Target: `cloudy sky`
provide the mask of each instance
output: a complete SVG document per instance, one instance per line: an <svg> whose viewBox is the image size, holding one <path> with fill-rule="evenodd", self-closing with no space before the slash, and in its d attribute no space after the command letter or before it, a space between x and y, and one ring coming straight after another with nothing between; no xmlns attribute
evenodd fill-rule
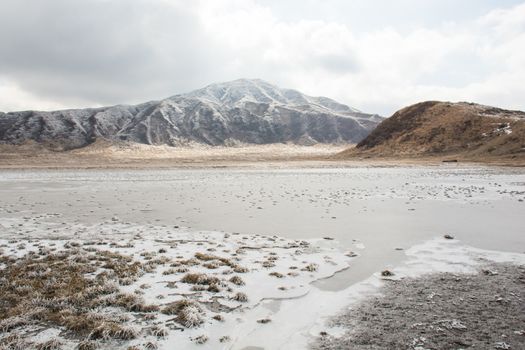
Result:
<svg viewBox="0 0 525 350"><path fill-rule="evenodd" d="M365 111L389 115L402 106L428 99L457 101L466 100L508 108L525 110L525 1L504 0L176 0L0 0L0 111L31 109L44 110L141 102L185 92L216 82L245 78L260 78L282 87L293 88L311 95L325 95Z"/></svg>

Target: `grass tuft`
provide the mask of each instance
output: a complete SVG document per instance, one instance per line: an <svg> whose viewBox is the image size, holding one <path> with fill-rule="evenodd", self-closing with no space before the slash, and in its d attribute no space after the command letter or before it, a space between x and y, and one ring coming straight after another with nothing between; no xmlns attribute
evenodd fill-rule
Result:
<svg viewBox="0 0 525 350"><path fill-rule="evenodd" d="M176 315L175 321L187 328L192 328L201 325L204 321L203 317L204 311L200 305L196 302L192 300L183 299L169 304L162 309L162 313L169 315Z"/></svg>

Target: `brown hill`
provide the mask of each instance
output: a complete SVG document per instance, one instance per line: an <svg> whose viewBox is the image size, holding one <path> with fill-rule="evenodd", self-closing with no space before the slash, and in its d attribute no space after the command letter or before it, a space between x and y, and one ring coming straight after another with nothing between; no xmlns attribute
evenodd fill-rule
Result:
<svg viewBox="0 0 525 350"><path fill-rule="evenodd" d="M380 123L374 131L354 148L346 150L339 154L337 158L349 158L357 156L386 157L454 157L459 159L468 160L514 159L525 160L525 112L508 110L471 103L456 103L428 101L409 106L398 111L394 115Z"/></svg>

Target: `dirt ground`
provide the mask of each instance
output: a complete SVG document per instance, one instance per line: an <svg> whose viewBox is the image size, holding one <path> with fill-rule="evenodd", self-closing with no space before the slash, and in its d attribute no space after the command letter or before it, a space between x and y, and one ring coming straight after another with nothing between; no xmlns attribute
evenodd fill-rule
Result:
<svg viewBox="0 0 525 350"><path fill-rule="evenodd" d="M519 266L503 264L492 264L483 267L475 275L442 273L429 275L421 278L403 279L399 281L389 281L383 289L381 296L373 297L354 308L335 318L331 324L347 329L346 333L338 338L321 335L312 347L317 350L324 349L504 349L525 349L525 266Z"/></svg>
<svg viewBox="0 0 525 350"><path fill-rule="evenodd" d="M123 168L130 169L155 168L238 168L269 167L273 168L292 167L296 168L321 167L388 166L439 165L445 161L456 160L453 156L418 157L406 158L356 156L343 160L338 154L354 145L326 145L302 146L287 144L249 145L234 147L209 147L201 145L181 148L145 145L133 143L122 144L98 141L92 145L71 151L53 151L34 143L18 146L0 145L0 169L91 169ZM513 166L525 166L525 163L518 160L500 159L477 159L473 160L459 159L459 163L487 163L492 165Z"/></svg>

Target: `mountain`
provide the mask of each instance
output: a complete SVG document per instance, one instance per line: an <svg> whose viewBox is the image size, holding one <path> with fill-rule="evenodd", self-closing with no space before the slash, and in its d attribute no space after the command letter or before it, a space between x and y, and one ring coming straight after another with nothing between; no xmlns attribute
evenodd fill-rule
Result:
<svg viewBox="0 0 525 350"><path fill-rule="evenodd" d="M160 101L153 101L137 105L120 105L108 107L68 110L48 112L31 111L0 113L0 144L22 144L32 140L51 149L62 150L84 147L99 139L136 142L145 144L179 146L194 143L213 145L292 143L307 145L318 143L355 143L361 141L383 118L377 115L367 114L325 97L311 97L294 90L282 89L261 80L240 79L230 82L211 85L189 93L176 95Z"/></svg>
<svg viewBox="0 0 525 350"><path fill-rule="evenodd" d="M506 110L499 108L464 102L456 103L427 101L401 109L378 125L376 129L372 132L354 148L345 151L337 156L341 158L366 155L387 157L392 156L410 157L417 156L456 156L466 159L473 159L506 157L515 158L525 158L525 112Z"/></svg>

